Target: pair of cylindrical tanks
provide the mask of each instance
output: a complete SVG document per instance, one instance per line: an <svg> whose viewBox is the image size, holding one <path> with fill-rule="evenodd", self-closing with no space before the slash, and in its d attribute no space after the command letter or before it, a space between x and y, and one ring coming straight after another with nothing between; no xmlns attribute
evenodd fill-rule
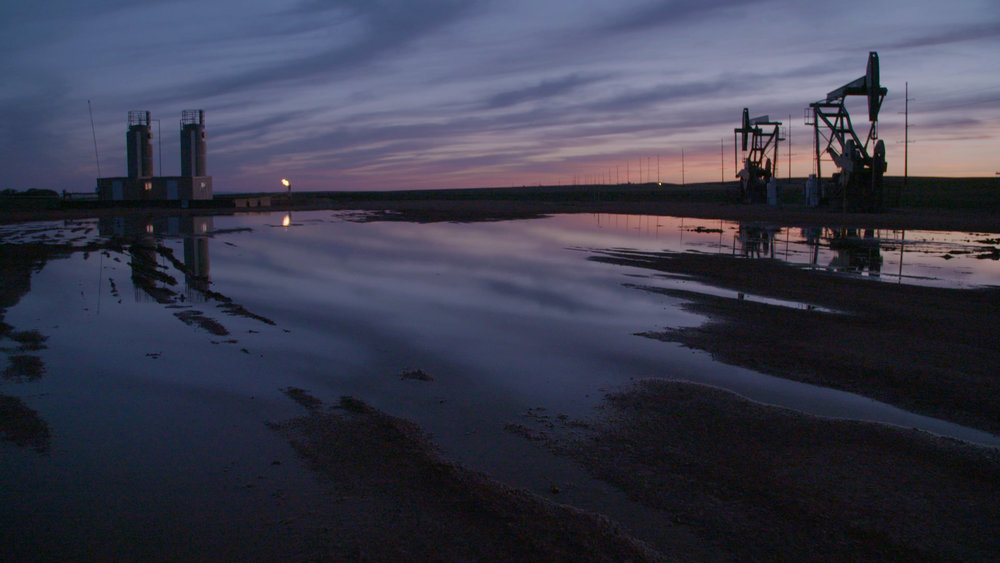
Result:
<svg viewBox="0 0 1000 563"><path fill-rule="evenodd" d="M181 154L181 177L195 177L206 176L206 158L207 154L204 115L204 110L183 110L181 120L180 142ZM154 176L151 121L150 111L129 111L129 126L126 138L128 165L128 177L133 178Z"/></svg>

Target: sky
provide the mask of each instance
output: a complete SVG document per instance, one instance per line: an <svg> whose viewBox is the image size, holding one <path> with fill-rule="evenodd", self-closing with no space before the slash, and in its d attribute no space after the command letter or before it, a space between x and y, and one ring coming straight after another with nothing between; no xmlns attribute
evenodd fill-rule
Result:
<svg viewBox="0 0 1000 563"><path fill-rule="evenodd" d="M93 0L11 1L0 4L0 188L93 191L97 176L125 176L125 136L128 110L150 110L154 121L155 170L162 175L179 175L179 119L183 109L205 109L209 169L216 192L279 191L281 177L290 178L294 190L381 190L639 181L700 182L734 178L734 128L739 127L743 108L781 122L792 147L780 147L777 177L803 177L813 171L812 128L804 125L804 107L864 74L869 51L879 52L882 85L889 89L879 119L878 135L886 144L889 176L904 174L904 149L910 176L994 176L1000 169L1000 0L843 0L836 2L777 0ZM848 106L857 130L868 131L864 99L852 98ZM904 143L905 84L909 83L909 144ZM834 169L824 162L824 177Z"/></svg>

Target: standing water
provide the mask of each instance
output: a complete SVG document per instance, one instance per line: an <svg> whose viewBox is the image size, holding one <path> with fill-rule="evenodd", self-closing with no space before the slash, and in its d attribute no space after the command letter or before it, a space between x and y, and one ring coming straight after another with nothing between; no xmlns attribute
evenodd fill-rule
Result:
<svg viewBox="0 0 1000 563"><path fill-rule="evenodd" d="M649 377L690 380L729 389L752 399L821 415L880 421L998 446L996 436L906 412L859 396L780 379L713 361L707 354L634 335L641 332L700 325L705 319L682 309L680 300L626 286L648 272L586 259L603 250L693 251L779 258L801 266L866 276L885 282L971 287L1000 280L994 234L772 228L758 225L652 216L571 215L529 220L461 224L376 221L351 213L312 212L207 217L127 218L11 225L2 228L3 283L0 319L8 328L3 344L8 366L0 383L0 397L28 422L29 432L0 443L0 501L5 521L19 521L37 544L54 539L57 530L75 530L79 536L132 537L137 534L201 526L206 532L190 541L192 554L226 536L238 542L264 503L286 498L288 515L309 506L313 481L284 440L265 425L302 413L281 391L296 386L326 401L352 394L391 414L413 420L429 431L448 457L487 472L516 474L518 450L532 447L504 436L503 426L533 407L573 417L587 417L606 391ZM402 380L399 374L418 368L433 377L432 383ZM277 484L298 483L294 499Z"/></svg>

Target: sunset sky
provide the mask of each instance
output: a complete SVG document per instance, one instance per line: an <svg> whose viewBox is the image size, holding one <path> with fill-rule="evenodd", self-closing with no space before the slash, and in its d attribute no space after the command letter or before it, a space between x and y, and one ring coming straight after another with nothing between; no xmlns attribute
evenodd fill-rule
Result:
<svg viewBox="0 0 1000 563"><path fill-rule="evenodd" d="M733 132L746 106L753 116L767 114L791 128L793 177L812 172L811 128L804 126L803 109L836 88L863 75L869 50L880 53L882 82L889 90L879 121L891 175L903 175L904 82L910 90L910 176L993 176L1000 168L1000 3L996 0L884 0L821 2L790 0L281 0L243 1L111 0L30 2L17 0L0 5L0 171L0 188L92 191L98 172L87 101L91 103L102 175L125 175L125 137L128 110L150 110L163 129L155 170L169 176L179 173L178 120L183 109L205 109L208 135L208 168L217 191L278 191L281 177L291 178L296 191L501 186L625 180L654 179L659 156L661 181L680 183L682 149L687 183L733 178ZM850 107L857 126L867 128L861 99ZM788 176L787 149L782 145L778 177Z"/></svg>

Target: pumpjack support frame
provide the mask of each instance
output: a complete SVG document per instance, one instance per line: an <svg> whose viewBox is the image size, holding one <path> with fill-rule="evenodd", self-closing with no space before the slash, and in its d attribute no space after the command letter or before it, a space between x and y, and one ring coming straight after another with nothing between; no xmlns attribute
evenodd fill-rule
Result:
<svg viewBox="0 0 1000 563"><path fill-rule="evenodd" d="M817 177L822 178L822 156L828 153L839 170L833 175L832 181L824 186L824 199L830 203L841 202L845 211L860 212L882 212L884 202L883 177L887 167L885 159L885 144L878 137L878 114L888 90L880 85L879 61L877 52L871 51L869 57L865 75L827 94L826 99L812 103L807 110L807 117L811 113L814 136ZM863 142L856 131L846 106L848 96L863 96L867 99L869 127L867 134Z"/></svg>

